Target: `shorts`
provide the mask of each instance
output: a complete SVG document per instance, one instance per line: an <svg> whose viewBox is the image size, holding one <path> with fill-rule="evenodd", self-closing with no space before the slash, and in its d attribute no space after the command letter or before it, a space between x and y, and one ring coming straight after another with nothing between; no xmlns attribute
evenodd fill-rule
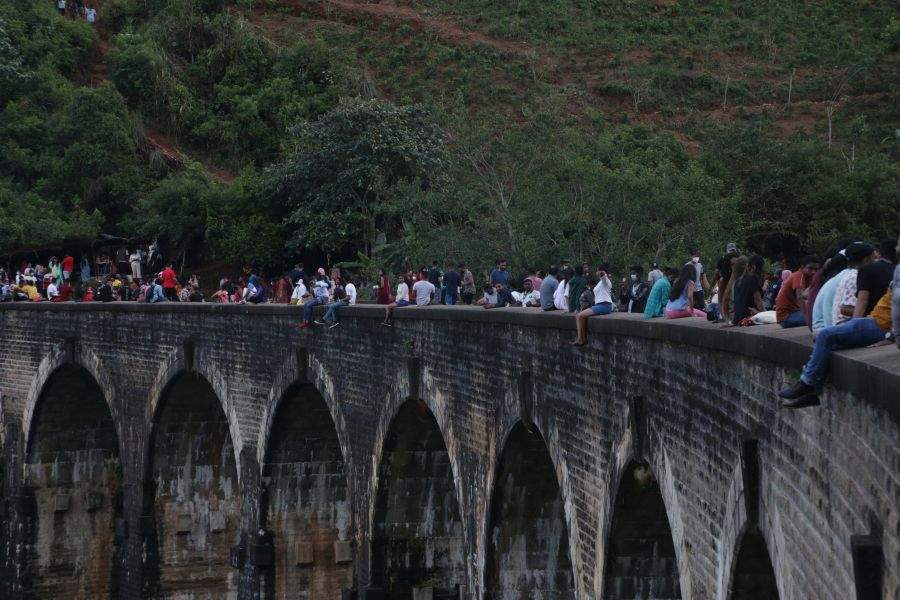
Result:
<svg viewBox="0 0 900 600"><path fill-rule="evenodd" d="M592 310L594 315L603 315L608 314L612 312L612 303L608 302L604 302L593 305Z"/></svg>
<svg viewBox="0 0 900 600"><path fill-rule="evenodd" d="M405 300L399 300L397 301L396 302L396 307L405 307L410 305L409 301Z"/></svg>

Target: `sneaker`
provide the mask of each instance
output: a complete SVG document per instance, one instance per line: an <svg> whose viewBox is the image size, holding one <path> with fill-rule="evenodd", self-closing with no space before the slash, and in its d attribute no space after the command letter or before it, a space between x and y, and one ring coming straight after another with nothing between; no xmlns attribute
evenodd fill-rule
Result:
<svg viewBox="0 0 900 600"><path fill-rule="evenodd" d="M390 322L385 321L380 324L383 326L391 327L394 325Z"/></svg>
<svg viewBox="0 0 900 600"><path fill-rule="evenodd" d="M318 319L313 322L318 325L325 325L325 321L320 319Z"/></svg>
<svg viewBox="0 0 900 600"><path fill-rule="evenodd" d="M309 322L302 322L299 326L300 329L305 329L311 326Z"/></svg>
<svg viewBox="0 0 900 600"><path fill-rule="evenodd" d="M340 323L338 322L333 322L329 327L329 329L332 329L340 325Z"/></svg>
<svg viewBox="0 0 900 600"><path fill-rule="evenodd" d="M778 395L785 400L794 400L811 394L815 394L815 388L805 383L801 380L792 386L784 389L778 392Z"/></svg>

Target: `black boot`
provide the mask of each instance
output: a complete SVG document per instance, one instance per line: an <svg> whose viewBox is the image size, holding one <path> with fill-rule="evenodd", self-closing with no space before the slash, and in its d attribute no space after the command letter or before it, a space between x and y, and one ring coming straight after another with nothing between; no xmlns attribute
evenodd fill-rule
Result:
<svg viewBox="0 0 900 600"><path fill-rule="evenodd" d="M778 392L778 395L785 400L795 400L810 394L815 394L815 388L806 384L802 381L798 381L796 384L788 388L782 390Z"/></svg>
<svg viewBox="0 0 900 600"><path fill-rule="evenodd" d="M820 403L818 396L815 392L813 392L795 399L782 401L782 408L796 409L819 405Z"/></svg>

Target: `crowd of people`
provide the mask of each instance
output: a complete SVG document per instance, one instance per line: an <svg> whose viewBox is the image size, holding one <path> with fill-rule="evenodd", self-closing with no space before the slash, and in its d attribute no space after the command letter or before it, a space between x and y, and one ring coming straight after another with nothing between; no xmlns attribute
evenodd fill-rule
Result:
<svg viewBox="0 0 900 600"><path fill-rule="evenodd" d="M787 408L815 405L827 373L828 358L834 350L895 340L900 326L900 292L900 269L897 265L900 239L885 239L877 245L844 239L822 257L805 256L794 267L769 270L760 254L741 255L735 243L729 243L710 274L695 250L681 267L652 264L646 274L643 266L634 264L620 280L614 277L608 265L571 264L568 260L543 270L531 269L513 277L505 260L501 260L481 279L464 264L435 262L429 267L397 273L395 287L384 269L371 287L371 301L384 306L384 326L393 326L395 310L410 306L471 304L486 309L520 306L542 312L567 312L575 315L576 333L572 346L587 345L588 319L617 312L640 313L647 319L702 318L728 328L777 323L783 328L807 327L815 337L814 350L797 384L779 392ZM204 302L258 304L269 302L302 306L301 330L317 324L337 328L341 307L358 303L359 291L354 276L338 268L319 268L309 274L300 263L279 277L266 279L250 266L235 281L222 276L214 292L205 297L196 273L182 281L171 262L157 272L158 260L148 260L155 250L118 248L113 255L99 253L92 264L83 256L77 271L74 256L51 257L47 265L24 263L11 279L0 269L0 301L67 301ZM317 306L325 307L321 318L313 320ZM144 278L145 270L155 274Z"/></svg>
<svg viewBox="0 0 900 600"><path fill-rule="evenodd" d="M57 9L62 16L74 19L83 19L92 24L96 23L98 16L97 9L93 3L85 3L84 0L56 0Z"/></svg>

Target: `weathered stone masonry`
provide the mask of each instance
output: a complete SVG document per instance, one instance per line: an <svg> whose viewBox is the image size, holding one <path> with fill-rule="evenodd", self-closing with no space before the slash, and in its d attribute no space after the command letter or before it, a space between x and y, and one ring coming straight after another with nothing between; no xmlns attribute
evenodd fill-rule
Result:
<svg viewBox="0 0 900 600"><path fill-rule="evenodd" d="M783 599L849 599L879 583L882 598L900 598L900 353L890 347L837 354L820 408L780 411L773 392L795 375L809 351L806 332L768 327L724 330L698 320L668 322L624 315L592 318L589 348L569 348L573 319L519 309L413 308L399 310L396 328L379 327L380 309L362 306L344 310L340 329L298 331L298 309L277 306L90 304L54 305L17 304L0 306L0 369L3 466L0 511L0 598L166 597L170 583L192 598L337 598L345 586L360 591L395 582L395 597L432 587L436 597L524 598L540 587L547 598L627 598L637 590L657 589L674 597L723 600L774 591ZM516 456L529 456L534 470L515 463Z"/></svg>

